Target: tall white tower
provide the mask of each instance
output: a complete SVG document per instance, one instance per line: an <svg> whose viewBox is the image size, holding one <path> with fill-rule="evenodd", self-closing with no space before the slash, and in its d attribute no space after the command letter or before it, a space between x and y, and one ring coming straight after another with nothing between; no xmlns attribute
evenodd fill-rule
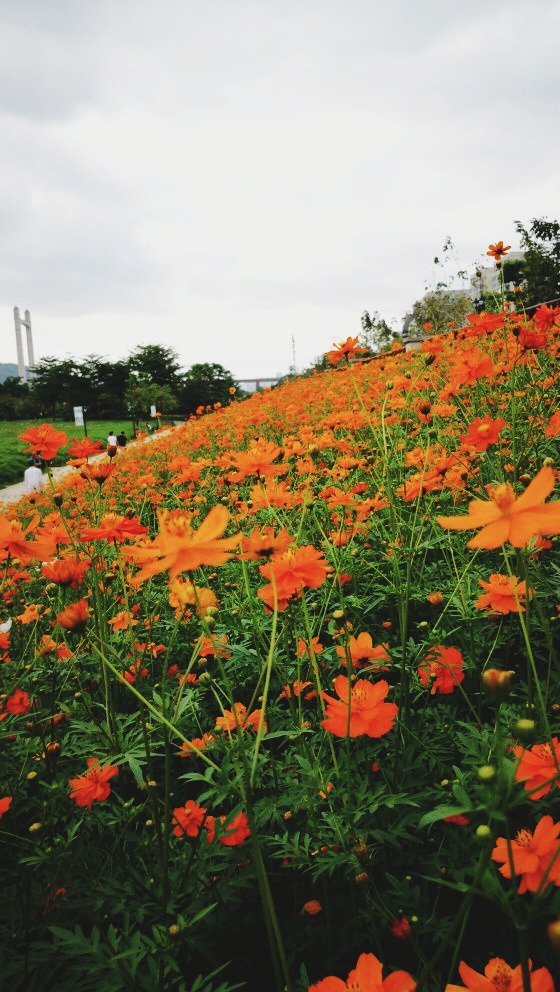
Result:
<svg viewBox="0 0 560 992"><path fill-rule="evenodd" d="M14 316L16 343L18 371L20 382L25 382L27 378L26 369L24 359L23 344L21 331L22 325L26 330L26 334L28 361L28 366L31 367L35 365L33 346L31 320L29 309L25 311L24 320L20 316L19 307L14 307Z"/></svg>

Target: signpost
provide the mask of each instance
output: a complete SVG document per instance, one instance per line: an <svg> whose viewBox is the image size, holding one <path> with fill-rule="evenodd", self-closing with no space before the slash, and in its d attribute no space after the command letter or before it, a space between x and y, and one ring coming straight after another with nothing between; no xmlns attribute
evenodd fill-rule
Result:
<svg viewBox="0 0 560 992"><path fill-rule="evenodd" d="M87 408L80 406L73 407L73 409L75 426L84 426L84 436L88 437L87 436L87 431L86 416Z"/></svg>

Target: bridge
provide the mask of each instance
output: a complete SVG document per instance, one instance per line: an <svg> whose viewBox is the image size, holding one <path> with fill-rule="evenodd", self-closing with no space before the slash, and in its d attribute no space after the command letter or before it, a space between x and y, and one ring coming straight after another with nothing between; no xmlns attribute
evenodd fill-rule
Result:
<svg viewBox="0 0 560 992"><path fill-rule="evenodd" d="M275 377L265 377L250 379L238 379L236 380L241 390L246 393L253 393L265 388L275 386L282 380L283 376L279 376Z"/></svg>

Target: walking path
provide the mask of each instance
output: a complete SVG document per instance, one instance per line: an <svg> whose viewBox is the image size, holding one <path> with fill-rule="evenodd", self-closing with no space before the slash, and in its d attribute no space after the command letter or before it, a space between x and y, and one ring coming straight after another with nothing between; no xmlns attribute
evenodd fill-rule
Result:
<svg viewBox="0 0 560 992"><path fill-rule="evenodd" d="M28 496L33 494L26 492L23 481L16 484L12 485L0 490L0 510L5 506L17 502L24 496ZM67 474L73 470L72 466L65 466L57 467L52 469L52 474L55 481Z"/></svg>
<svg viewBox="0 0 560 992"><path fill-rule="evenodd" d="M32 493L26 493L23 481L0 490L0 511L9 505L17 502L24 496L32 495ZM145 442L154 441L170 432L173 428L158 431L134 441L129 442L129 446L132 447L137 444L141 444ZM52 468L53 478L55 482L69 473L76 470L72 466L67 465L63 466ZM90 461L97 461L106 457L106 452L104 452L90 459Z"/></svg>

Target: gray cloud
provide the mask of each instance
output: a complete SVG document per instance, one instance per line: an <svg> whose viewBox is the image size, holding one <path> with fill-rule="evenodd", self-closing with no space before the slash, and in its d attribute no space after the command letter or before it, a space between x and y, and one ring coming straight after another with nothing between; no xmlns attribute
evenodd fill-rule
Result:
<svg viewBox="0 0 560 992"><path fill-rule="evenodd" d="M341 336L358 328L362 309L378 309L389 317L404 313L431 279L431 260L448 234L456 241L462 266L481 258L489 240L514 237L513 220L554 213L559 142L555 129L559 70L556 49L560 23L559 0L498 4L395 0L214 0L98 0L94 2L21 0L0 6L0 282L5 294L0 306L32 306L45 318L115 313L151 316L193 313L209 341L212 315L254 351L263 312L279 331L286 317L301 323L293 329L316 355L326 308L342 323ZM229 345L217 326L215 348ZM311 335L304 321L318 324ZM276 364L269 337L269 360Z"/></svg>

